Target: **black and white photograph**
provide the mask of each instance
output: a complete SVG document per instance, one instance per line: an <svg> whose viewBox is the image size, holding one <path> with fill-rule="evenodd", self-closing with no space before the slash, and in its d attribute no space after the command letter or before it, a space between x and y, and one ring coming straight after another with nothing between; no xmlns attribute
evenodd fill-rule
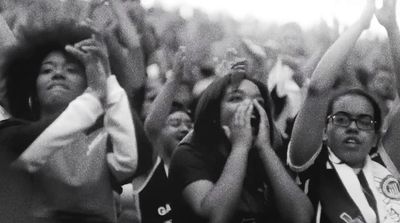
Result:
<svg viewBox="0 0 400 223"><path fill-rule="evenodd" d="M400 223L400 8L398 0L0 0L0 223Z"/></svg>

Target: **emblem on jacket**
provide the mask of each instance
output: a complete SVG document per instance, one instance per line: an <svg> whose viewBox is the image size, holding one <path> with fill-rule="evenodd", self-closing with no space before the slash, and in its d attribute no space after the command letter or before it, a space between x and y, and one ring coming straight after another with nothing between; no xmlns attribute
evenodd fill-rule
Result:
<svg viewBox="0 0 400 223"><path fill-rule="evenodd" d="M382 180L381 185L382 192L386 197L397 200L400 200L400 185L398 180L394 177L390 175L389 175Z"/></svg>

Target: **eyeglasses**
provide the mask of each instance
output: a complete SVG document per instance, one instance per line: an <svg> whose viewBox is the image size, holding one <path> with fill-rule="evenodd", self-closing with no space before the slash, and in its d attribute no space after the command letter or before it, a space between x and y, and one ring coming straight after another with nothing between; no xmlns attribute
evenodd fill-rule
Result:
<svg viewBox="0 0 400 223"><path fill-rule="evenodd" d="M370 115L359 115L354 118L349 114L345 112L338 112L338 113L331 115L330 114L327 118L329 122L330 119L334 125L342 127L348 127L354 121L355 121L357 128L361 130L372 130L375 128L376 122Z"/></svg>

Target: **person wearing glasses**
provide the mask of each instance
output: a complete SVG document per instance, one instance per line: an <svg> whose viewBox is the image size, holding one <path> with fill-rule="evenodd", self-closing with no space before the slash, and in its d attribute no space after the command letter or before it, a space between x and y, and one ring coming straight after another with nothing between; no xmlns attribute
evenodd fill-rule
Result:
<svg viewBox="0 0 400 223"><path fill-rule="evenodd" d="M346 59L350 51L363 31L368 28L375 9L375 0L366 0L366 6L360 18L343 33L327 51L319 63L312 76L305 102L296 119L291 140L288 151L288 163L292 170L297 171L305 191L313 204L315 211L313 222L334 223L342 222L353 223L400 222L400 185L398 180L376 152L380 141L382 126L383 114L380 105L375 97L356 83L348 85L343 79L350 77L342 69Z"/></svg>

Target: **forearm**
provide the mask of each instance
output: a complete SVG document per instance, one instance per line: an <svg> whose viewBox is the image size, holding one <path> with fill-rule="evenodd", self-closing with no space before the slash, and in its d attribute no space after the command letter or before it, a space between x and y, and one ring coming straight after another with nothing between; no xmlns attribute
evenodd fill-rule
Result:
<svg viewBox="0 0 400 223"><path fill-rule="evenodd" d="M111 65L112 73L116 75L118 81L128 94L130 88L129 87L130 82L129 80L129 76L133 74L132 73L127 71L129 71L129 65L127 62L127 50L121 46L116 37L112 34L108 36L107 35L106 41L109 53L110 65Z"/></svg>
<svg viewBox="0 0 400 223"><path fill-rule="evenodd" d="M115 1L111 2L112 9L118 21L123 40L128 47L129 48L135 48L139 46L140 46L140 38L137 29L135 25L130 19L124 7L119 0Z"/></svg>
<svg viewBox="0 0 400 223"><path fill-rule="evenodd" d="M135 25L131 21L130 22L126 16L126 19L120 19L121 33L124 40L126 44L129 49L135 49L142 46L141 45L140 36Z"/></svg>
<svg viewBox="0 0 400 223"><path fill-rule="evenodd" d="M53 122L56 117L50 117L36 122L26 123L18 120L14 120L10 119L0 122L0 144L3 152L8 154L10 162L11 162L18 158L22 153L42 132Z"/></svg>
<svg viewBox="0 0 400 223"><path fill-rule="evenodd" d="M127 60L128 67L127 65L128 71L126 72L130 72L130 74L129 78L132 88L133 91L135 92L142 88L145 84L147 78L146 73L146 66L144 58L144 54L142 49L141 47L138 47L134 48L129 48L128 51L128 62Z"/></svg>
<svg viewBox="0 0 400 223"><path fill-rule="evenodd" d="M4 47L9 46L15 44L16 40L16 39L12 31L9 27L7 23L2 15L0 15L0 47Z"/></svg>
<svg viewBox="0 0 400 223"><path fill-rule="evenodd" d="M255 65L253 69L254 76L253 77L258 80L264 83L267 83L268 78L269 68L267 64L267 60L255 60Z"/></svg>
<svg viewBox="0 0 400 223"><path fill-rule="evenodd" d="M175 79L171 79L166 83L161 91L154 100L152 108L148 116L145 121L145 128L147 135L148 133L149 138L153 138L153 136L158 136L168 117L174 98L175 98L176 90L179 86L179 80Z"/></svg>
<svg viewBox="0 0 400 223"><path fill-rule="evenodd" d="M105 128L111 139L113 150L112 152L107 154L107 160L111 171L117 180L121 182L132 176L136 171L138 159L137 148L137 144L134 125L127 96L124 90L119 85L115 77L111 75L107 81L107 91L108 93L106 101L107 105L104 121Z"/></svg>
<svg viewBox="0 0 400 223"><path fill-rule="evenodd" d="M394 22L391 27L386 28L389 40L389 44L390 46L393 64L396 77L397 92L400 93L400 33L399 28L397 22Z"/></svg>
<svg viewBox="0 0 400 223"><path fill-rule="evenodd" d="M360 19L347 29L334 43L327 51L321 59L311 77L311 81L310 86L312 86L316 89L320 91L325 91L330 89L333 85L340 74L344 64L348 57L349 53L353 48L356 42L361 34L365 28L364 21Z"/></svg>
<svg viewBox="0 0 400 223"><path fill-rule="evenodd" d="M301 68L302 71L306 78L310 79L312 74L316 67L326 50L326 48L319 48L308 58L306 62Z"/></svg>
<svg viewBox="0 0 400 223"><path fill-rule="evenodd" d="M303 63L304 65L305 60L304 58L299 56L297 57L289 55L282 55L278 56L281 58L283 64L284 64L288 66L293 70L297 70Z"/></svg>
<svg viewBox="0 0 400 223"><path fill-rule="evenodd" d="M138 30L139 34L141 37L140 39L141 47L143 51L143 55L145 55L145 59L146 63L151 55L156 51L159 46L158 40L156 35L153 31L151 26L145 23L143 26L143 31L140 31L139 27L141 27L138 24Z"/></svg>
<svg viewBox="0 0 400 223"><path fill-rule="evenodd" d="M3 52L0 59L0 104L6 108L7 110L8 108L8 102L6 96L6 79L4 76L4 64L7 59L8 58L4 55L4 51L11 46L15 44L17 40L16 39L12 31L5 20L3 16L0 13L0 51L2 51Z"/></svg>
<svg viewBox="0 0 400 223"><path fill-rule="evenodd" d="M112 66L113 73L116 75L119 82L126 92L131 103L134 101L133 97L137 91L142 88L145 83L145 78L146 78L144 61L142 53L140 47L138 47L135 52L131 49L127 50L122 47L114 36L110 36L106 39L109 50L110 58L110 63Z"/></svg>
<svg viewBox="0 0 400 223"><path fill-rule="evenodd" d="M21 155L16 162L16 165L21 166L31 172L35 172L46 162L49 156L59 149L62 149L64 146L69 144L76 139L76 135L86 130L93 125L103 112L103 109L99 99L88 93L84 93L69 104L65 111L38 136L33 142Z"/></svg>
<svg viewBox="0 0 400 223"><path fill-rule="evenodd" d="M303 171L304 165L308 163L318 152L322 142L323 136L323 129L325 128L326 118L326 109L328 105L328 101L327 99L331 97L329 93L318 95L311 90L311 92L309 91L306 99L300 111L295 120L288 150L288 162L295 171Z"/></svg>
<svg viewBox="0 0 400 223"><path fill-rule="evenodd" d="M242 192L246 171L247 166L248 156L247 152L243 148L235 149L233 148L231 153L228 158L224 168L220 177L212 189L205 198L202 203L202 207L206 212L209 218L209 222L218 223L229 222L233 216L236 211L237 206Z"/></svg>
<svg viewBox="0 0 400 223"><path fill-rule="evenodd" d="M279 158L273 150L269 145L265 145L265 147L259 149L259 154L261 159L273 193L275 203L281 216L285 222L294 222L298 223L305 222L310 222L313 215L313 209L311 203L307 197L300 189L295 183L294 181L287 172Z"/></svg>

